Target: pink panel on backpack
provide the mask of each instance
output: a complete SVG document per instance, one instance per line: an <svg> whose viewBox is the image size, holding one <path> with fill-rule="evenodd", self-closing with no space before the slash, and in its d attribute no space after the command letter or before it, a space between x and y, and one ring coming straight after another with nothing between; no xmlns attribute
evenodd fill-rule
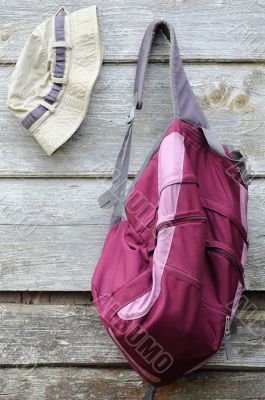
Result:
<svg viewBox="0 0 265 400"><path fill-rule="evenodd" d="M160 147L158 159L158 184L159 192L162 190L160 197L158 212L158 224L165 220L169 220L173 218L176 212L180 188L180 184L174 184L167 186L163 189L164 183L169 177L176 176L178 181L181 182L183 173L184 156L185 152L184 137L176 132L165 137ZM124 307L118 313L119 317L126 320L135 319L145 315L150 309L159 296L161 289L161 281L167 259L170 251L172 240L174 235L175 227L174 226L167 229L164 229L158 233L157 241L157 245L154 252L152 278L153 276L153 285L151 290Z"/></svg>
<svg viewBox="0 0 265 400"><path fill-rule="evenodd" d="M248 194L247 190L244 186L240 185L240 204L241 220L242 224L246 230L247 232L247 208ZM239 283L233 304L231 316L232 320L235 317L243 291L244 290L243 286ZM244 243L242 251L241 259L241 263L244 268L246 261L248 253L247 243Z"/></svg>
<svg viewBox="0 0 265 400"><path fill-rule="evenodd" d="M244 186L240 185L240 202L241 220L242 224L244 227L247 232L247 204L248 194L247 190Z"/></svg>

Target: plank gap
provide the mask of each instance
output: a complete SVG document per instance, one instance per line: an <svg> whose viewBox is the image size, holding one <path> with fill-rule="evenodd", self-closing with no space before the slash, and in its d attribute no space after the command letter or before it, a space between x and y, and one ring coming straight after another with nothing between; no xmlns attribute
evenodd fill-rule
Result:
<svg viewBox="0 0 265 400"><path fill-rule="evenodd" d="M71 292L49 291L0 291L0 303L8 303L38 305L76 305L80 306L85 305L92 305L92 297L91 292L87 291L88 292L69 291Z"/></svg>
<svg viewBox="0 0 265 400"><path fill-rule="evenodd" d="M240 64L246 66L255 64L258 66L264 66L265 58L241 59L221 59L211 58L207 59L195 58L190 59L186 58L182 58L182 63L188 65L198 64L209 65L217 65L219 66L223 64L225 65L229 64L230 66ZM106 59L102 62L104 66L113 65L136 65L137 61L137 58L130 58L126 59ZM151 57L148 62L151 64L169 64L169 57L161 57ZM0 67L8 67L16 65L17 60L0 60Z"/></svg>
<svg viewBox="0 0 265 400"><path fill-rule="evenodd" d="M71 305L84 306L93 304L93 300L91 292L71 291L67 292L59 291L0 291L0 303L8 303L38 305ZM265 291L245 291L242 296L239 310L264 310L265 304Z"/></svg>

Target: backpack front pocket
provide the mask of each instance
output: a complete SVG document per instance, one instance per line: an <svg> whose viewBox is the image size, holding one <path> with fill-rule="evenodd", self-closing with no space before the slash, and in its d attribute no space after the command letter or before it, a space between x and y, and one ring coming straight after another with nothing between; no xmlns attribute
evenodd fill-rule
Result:
<svg viewBox="0 0 265 400"><path fill-rule="evenodd" d="M120 318L125 320L141 318L149 312L156 302L162 303L166 301L165 297L170 297L171 291L175 292L177 290L176 285L176 277L181 281L180 285L185 293L190 290L188 285L192 284L194 288L200 289L200 278L202 274L204 263L204 255L206 232L206 218L202 215L190 216L192 215L186 215L181 218L169 221L167 224L163 223L157 231L157 243L153 255L150 259L149 267L151 270L152 284L150 290L132 301L119 310L118 314ZM165 270L173 279L163 280ZM162 284L167 285L167 281L172 288L163 288ZM187 298L186 294L183 298ZM141 278L139 275L139 282Z"/></svg>
<svg viewBox="0 0 265 400"><path fill-rule="evenodd" d="M173 228L173 233L170 248L167 259L166 264L177 270L181 271L185 274L192 276L199 281L201 280L202 273L205 260L205 256L204 252L205 248L207 224L207 220L203 213L193 215L189 213L178 215L176 215L175 218L169 221L165 221L158 226L158 238L160 233L170 228Z"/></svg>
<svg viewBox="0 0 265 400"><path fill-rule="evenodd" d="M207 267L207 272L205 275L205 289L204 294L206 302L209 303L218 308L223 307L229 312L231 312L232 305L234 300L239 283L244 287L244 282L243 267L241 263L233 249L217 241L207 241L206 246Z"/></svg>
<svg viewBox="0 0 265 400"><path fill-rule="evenodd" d="M165 268L165 272L170 275L179 279L193 286L199 290L201 290L201 282L196 278L190 274L178 268L174 267L170 266L172 265L167 264Z"/></svg>

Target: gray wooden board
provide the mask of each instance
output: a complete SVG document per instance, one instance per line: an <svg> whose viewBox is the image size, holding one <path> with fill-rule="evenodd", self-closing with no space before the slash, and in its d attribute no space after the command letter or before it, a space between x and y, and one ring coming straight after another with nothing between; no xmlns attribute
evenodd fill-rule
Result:
<svg viewBox="0 0 265 400"><path fill-rule="evenodd" d="M127 365L126 360L106 333L93 306L51 305L0 304L1 325L0 336L0 366L14 366L65 365L104 366L118 365L122 366ZM232 343L235 357L233 361L227 361L223 346L212 358L208 360L206 368L233 369L265 369L265 348L264 343L265 311L248 310L248 305L245 310L241 311L238 316L238 323L237 334L232 336Z"/></svg>
<svg viewBox="0 0 265 400"><path fill-rule="evenodd" d="M105 59L110 61L119 60L136 60L140 43L145 29L152 20L163 17L174 24L179 42L182 56L189 60L264 60L264 40L265 30L263 20L264 4L261 0L248 2L241 0L231 2L219 0L207 1L160 0L156 1L148 0L130 0L122 1L98 0L106 49ZM59 3L49 0L42 2L35 0L25 0L21 3L15 0L2 0L0 22L1 29L0 44L0 62L12 62L17 59L19 53L27 37L38 24L58 11ZM94 1L80 0L68 1L63 4L71 11L94 4ZM164 45L153 53L160 58L168 55L168 50Z"/></svg>
<svg viewBox="0 0 265 400"><path fill-rule="evenodd" d="M110 187L110 180L81 178L49 179L10 179L6 178L1 180L0 211L0 290L63 291L86 291L90 289L90 281L101 250L108 227L111 209L100 209L97 202L98 196ZM246 285L248 290L265 290L264 239L265 211L265 179L254 179L250 188L249 213L250 239L250 248L248 262L246 268Z"/></svg>
<svg viewBox="0 0 265 400"><path fill-rule="evenodd" d="M92 400L96 399L105 400L138 400L144 395L145 385L134 372L128 369L63 368L42 367L34 369L24 369L8 368L0 370L0 397L7 400ZM156 390L155 400L200 400L205 397L214 400L260 400L265 398L264 373L260 372L204 371L199 371Z"/></svg>
<svg viewBox="0 0 265 400"><path fill-rule="evenodd" d="M9 67L0 67L0 176L111 176L120 147L127 128L126 119L132 105L133 83L136 65L104 65L94 91L88 112L83 123L74 136L56 153L52 157L48 157L33 138L21 127L16 119L8 110L6 104L8 79L13 69ZM187 73L197 96L204 108L210 123L216 133L223 142L240 148L248 157L248 168L253 175L265 176L265 136L264 132L265 98L265 67L259 65L221 64L194 64L186 66ZM169 86L169 68L167 64L151 64L148 70L144 98L144 106L142 111L137 113L134 131L130 173L135 175L149 151L160 135L164 132L172 118L172 110Z"/></svg>

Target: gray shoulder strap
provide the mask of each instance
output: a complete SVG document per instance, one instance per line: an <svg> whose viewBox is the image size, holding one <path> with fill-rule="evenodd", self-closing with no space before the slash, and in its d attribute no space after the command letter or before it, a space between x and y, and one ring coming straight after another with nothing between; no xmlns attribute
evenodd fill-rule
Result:
<svg viewBox="0 0 265 400"><path fill-rule="evenodd" d="M142 109L143 100L142 102L145 75L152 43L157 29L161 28L167 38L171 43L170 58L171 95L173 104L174 116L189 123L194 126L201 128L210 147L220 155L236 163L244 161L240 153L233 158L229 157L226 153L222 145L217 137L211 130L205 115L201 107L194 94L184 70L179 51L174 28L171 24L161 18L160 20L151 23L147 29L141 44L135 79L134 92L135 105L138 110Z"/></svg>
<svg viewBox="0 0 265 400"><path fill-rule="evenodd" d="M200 106L195 97L184 70L179 51L176 38L175 31L172 25L161 18L160 20L152 22L148 27L145 33L141 44L138 61L135 80L134 93L136 109L141 109L143 103L142 99L143 95L144 82L148 59L155 34L157 29L161 29L170 43L170 69L171 93L174 115L174 117L181 119L195 126L202 126L208 129L208 122Z"/></svg>
<svg viewBox="0 0 265 400"><path fill-rule="evenodd" d="M227 158L236 163L244 163L243 158L240 152L234 153L234 158L230 158L226 153L221 143L211 130L203 111L195 96L185 73L179 52L175 32L173 26L164 20L159 20L151 23L148 27L145 33L141 44L136 71L134 90L134 105L127 122L129 126L117 159L111 188L100 196L99 203L101 207L113 207L113 212L111 220L111 225L119 222L122 215L124 201L126 193L126 187L128 175L134 117L135 111L142 108L142 103L145 75L149 56L154 37L157 29L162 29L165 35L170 42L170 66L171 94L173 106L174 117L187 122L196 127L200 127L210 147L221 156Z"/></svg>

